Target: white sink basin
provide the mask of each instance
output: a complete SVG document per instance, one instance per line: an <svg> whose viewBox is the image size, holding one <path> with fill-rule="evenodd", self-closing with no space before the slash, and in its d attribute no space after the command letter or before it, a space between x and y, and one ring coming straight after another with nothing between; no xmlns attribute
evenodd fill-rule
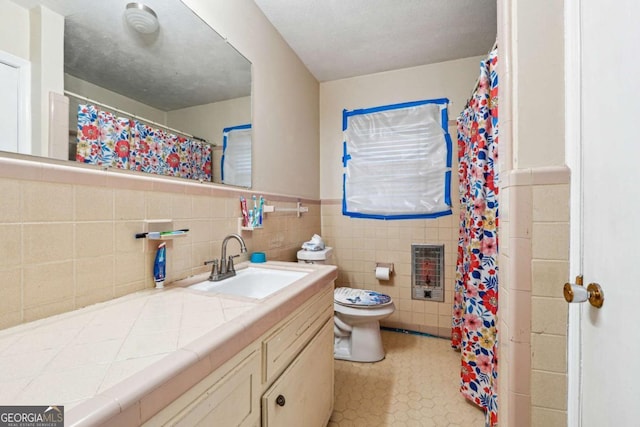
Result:
<svg viewBox="0 0 640 427"><path fill-rule="evenodd" d="M284 288L301 278L307 275L308 271L296 271L249 267L245 269L238 270L235 276L217 282L205 281L189 286L190 289L235 295L258 299L264 298L279 290Z"/></svg>

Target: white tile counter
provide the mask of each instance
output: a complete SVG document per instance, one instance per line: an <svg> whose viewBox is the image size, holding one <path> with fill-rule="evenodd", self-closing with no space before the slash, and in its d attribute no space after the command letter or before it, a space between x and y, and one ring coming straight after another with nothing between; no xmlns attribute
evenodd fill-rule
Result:
<svg viewBox="0 0 640 427"><path fill-rule="evenodd" d="M65 425L95 425L105 423L112 417L126 411L135 413L144 412L145 398L153 399L153 393L160 391L165 400L169 394L178 396L244 348L336 278L336 267L315 265L300 266L293 263L270 262L262 265L271 268L300 268L312 272L290 286L262 300L196 291L183 287L206 279L207 274L184 280L161 290L150 289L103 303L0 331L0 405L65 405Z"/></svg>

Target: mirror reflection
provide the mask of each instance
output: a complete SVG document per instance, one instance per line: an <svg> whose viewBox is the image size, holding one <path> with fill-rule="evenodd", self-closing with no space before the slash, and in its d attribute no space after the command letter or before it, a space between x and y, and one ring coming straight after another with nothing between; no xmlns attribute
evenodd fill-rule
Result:
<svg viewBox="0 0 640 427"><path fill-rule="evenodd" d="M222 183L223 164L243 167L243 174L231 173L234 169L228 166L224 183L246 186L251 185L251 64L239 53L179 0L145 0L144 4L121 0L100 1L96 0L0 0L0 25L13 35L12 39L0 38L0 74L3 93L15 93L16 97L5 97L0 106L7 120L0 121L3 137L0 150L68 160L108 167ZM224 138L227 129L250 129L240 138Z"/></svg>

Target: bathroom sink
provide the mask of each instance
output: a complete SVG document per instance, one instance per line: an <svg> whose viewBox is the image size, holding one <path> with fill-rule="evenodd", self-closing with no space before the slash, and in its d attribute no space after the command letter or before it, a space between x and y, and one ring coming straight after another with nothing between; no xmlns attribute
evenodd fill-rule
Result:
<svg viewBox="0 0 640 427"><path fill-rule="evenodd" d="M190 289L241 296L258 299L262 299L286 287L301 278L307 275L309 271L301 271L270 269L262 268L249 267L245 269L238 270L235 276L217 282L205 281L189 286Z"/></svg>

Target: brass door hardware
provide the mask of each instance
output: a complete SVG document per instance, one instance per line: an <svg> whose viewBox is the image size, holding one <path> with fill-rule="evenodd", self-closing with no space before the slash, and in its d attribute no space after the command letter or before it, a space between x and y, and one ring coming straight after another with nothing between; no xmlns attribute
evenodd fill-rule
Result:
<svg viewBox="0 0 640 427"><path fill-rule="evenodd" d="M564 299L569 303L580 303L588 300L593 307L600 308L603 306L604 298L603 292L601 286L596 283L590 283L585 290L583 286L583 275L577 275L575 284L566 282L563 289Z"/></svg>

